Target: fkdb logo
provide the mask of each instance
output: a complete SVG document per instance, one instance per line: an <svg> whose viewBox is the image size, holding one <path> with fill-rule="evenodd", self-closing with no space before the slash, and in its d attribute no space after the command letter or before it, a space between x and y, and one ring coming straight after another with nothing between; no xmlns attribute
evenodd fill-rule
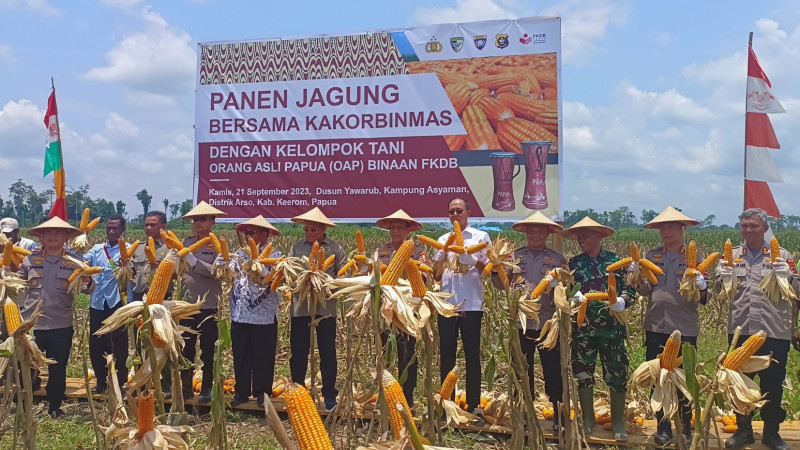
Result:
<svg viewBox="0 0 800 450"><path fill-rule="evenodd" d="M546 33L530 34L525 33L522 37L519 38L519 42L525 45L533 43L536 44L542 44L546 43Z"/></svg>
<svg viewBox="0 0 800 450"><path fill-rule="evenodd" d="M430 42L426 43L425 47L425 51L428 53L437 53L441 52L443 48L441 43L434 37L432 37Z"/></svg>

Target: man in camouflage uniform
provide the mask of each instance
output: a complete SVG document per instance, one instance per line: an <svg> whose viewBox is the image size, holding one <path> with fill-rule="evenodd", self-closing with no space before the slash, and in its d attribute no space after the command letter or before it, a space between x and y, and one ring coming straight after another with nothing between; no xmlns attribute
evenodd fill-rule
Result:
<svg viewBox="0 0 800 450"><path fill-rule="evenodd" d="M599 353L603 369L604 379L610 390L612 425L615 441L627 441L624 417L628 376L628 357L625 344L626 328L612 313L621 314L635 300L635 291L625 284L622 269L617 274L618 297L614 305L603 301L592 301L587 305L585 322L580 326L574 323L572 341L573 373L577 381L585 433L590 434L595 422L593 402L594 375L596 360ZM619 255L602 249L602 239L612 235L615 231L587 217L563 232L564 237L576 240L583 252L569 260L569 268L574 272L575 282L581 284L580 291L573 297L578 306L586 300L583 294L592 291L606 291L608 278L606 268L620 259Z"/></svg>
<svg viewBox="0 0 800 450"><path fill-rule="evenodd" d="M733 248L733 267L727 267L728 261L721 260L716 271L718 277L715 289L720 289L721 277L735 275L737 280L736 294L730 304L728 330L730 343L737 327L743 329L736 345L741 345L748 337L762 330L768 335L766 341L755 355L772 355L773 361L767 369L746 375L752 378L759 375L761 391L767 401L760 411L764 424L761 443L772 449L785 450L790 448L779 434L779 426L785 419L786 413L781 404L790 345L800 352L800 335L797 328L798 302L783 298L775 305L760 291L759 285L764 275L773 270L788 277L794 290L798 290L797 266L790 253L781 247L779 256L774 263L770 261L770 244L764 239L768 226L766 213L760 209L746 209L740 216L740 229L744 244ZM725 443L726 448L741 448L754 442L751 414L747 416L736 414L738 429Z"/></svg>
<svg viewBox="0 0 800 450"><path fill-rule="evenodd" d="M378 263L388 266L393 256L411 232L421 230L422 226L401 209L394 213L377 221L378 226L389 231L390 242L377 249L373 258ZM415 353L416 339L398 330L395 334L397 346L398 375L406 372L406 376L402 386L405 398L410 407L414 405L413 394L417 383L418 363ZM429 262L423 247L416 243L412 256L413 259L428 264ZM381 335L384 347L388 339L389 332L384 330Z"/></svg>

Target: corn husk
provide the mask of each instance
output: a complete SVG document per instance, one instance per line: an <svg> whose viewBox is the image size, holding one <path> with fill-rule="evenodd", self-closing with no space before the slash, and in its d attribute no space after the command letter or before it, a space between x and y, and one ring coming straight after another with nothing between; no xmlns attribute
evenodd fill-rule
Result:
<svg viewBox="0 0 800 450"><path fill-rule="evenodd" d="M65 255L63 258L67 264L81 270L81 273L77 276L74 279L68 286L68 292L75 294L80 294L83 289L83 283L86 278L91 278L91 275L86 275L85 272L90 266L80 260L75 258L68 255Z"/></svg>
<svg viewBox="0 0 800 450"><path fill-rule="evenodd" d="M1 305L6 298L11 299L19 294L27 288L27 281L18 274L17 273L7 269L5 266L0 269L0 303Z"/></svg>
<svg viewBox="0 0 800 450"><path fill-rule="evenodd" d="M559 335L558 312L555 312L550 320L545 321L538 339L538 347L544 349L551 350L555 348L559 341Z"/></svg>
<svg viewBox="0 0 800 450"><path fill-rule="evenodd" d="M797 295L792 287L788 278L785 274L780 274L772 270L770 270L763 278L759 286L759 290L769 299L772 304L777 306L782 299L786 301L794 300L798 300Z"/></svg>
<svg viewBox="0 0 800 450"><path fill-rule="evenodd" d="M295 280L290 283L288 274L284 268L284 276L289 286L288 291L297 296L299 304L308 303L309 310L313 311L320 307L324 307L327 301L332 295L329 285L334 279L327 273L321 270L310 270L309 260L308 256L304 256L300 259L305 266L305 269L299 272ZM294 258L287 258L288 261Z"/></svg>
<svg viewBox="0 0 800 450"><path fill-rule="evenodd" d="M126 285L133 280L134 276L133 270L129 262L121 262L117 267L113 269L112 274L120 283L124 283Z"/></svg>
<svg viewBox="0 0 800 450"><path fill-rule="evenodd" d="M448 399L442 399L438 393L433 396L441 404L446 416L446 422L445 426L450 426L457 427L461 425L467 424L476 419L476 416L463 410L454 402Z"/></svg>
<svg viewBox="0 0 800 450"><path fill-rule="evenodd" d="M44 369L50 364L55 364L54 360L47 358L44 354L38 347L34 340L29 336L28 332L33 329L40 316L41 301L40 301L29 318L21 322L17 329L8 336L0 345L0 350L12 353L15 351L16 343L21 340L25 341L24 349L30 354L31 368L38 369ZM7 357L0 357L0 374L5 374L7 368L11 358ZM10 299L6 299L0 303L5 305L5 301L13 301ZM22 361L21 357L17 359Z"/></svg>
<svg viewBox="0 0 800 450"><path fill-rule="evenodd" d="M517 302L518 312L518 322L520 323L523 333L526 332L527 324L527 319L531 319L536 322L538 328L539 322L539 312L541 305L538 298L536 299L531 299L529 293L524 291Z"/></svg>
<svg viewBox="0 0 800 450"><path fill-rule="evenodd" d="M137 427L119 427L112 423L108 428L101 427L106 437L114 440L114 448L128 450L177 449L184 449L189 450L190 446L182 437L188 433L193 433L194 431L190 426L186 425L177 426L165 425L155 425L153 429L139 436Z"/></svg>
<svg viewBox="0 0 800 450"><path fill-rule="evenodd" d="M683 298L692 303L699 303L701 298L701 292L696 283L696 278L698 271L694 269L687 269L684 273L679 286L679 293Z"/></svg>
<svg viewBox="0 0 800 450"><path fill-rule="evenodd" d="M761 393L759 386L744 373L753 373L768 368L772 361L771 355L752 356L746 360L738 370L726 369L722 363L726 356L724 352L718 360L716 376L719 392L727 404L736 412L746 416L764 405L766 401Z"/></svg>
<svg viewBox="0 0 800 450"><path fill-rule="evenodd" d="M642 363L631 376L630 384L641 389L652 387L653 391L650 400L650 405L653 411L663 411L666 418L673 418L679 409L679 403L678 390L690 401L694 400L686 385L686 376L683 369L677 368L671 371L661 368L659 358Z"/></svg>
<svg viewBox="0 0 800 450"><path fill-rule="evenodd" d="M86 231L73 239L69 246L77 252L82 254L87 252L91 248L91 244L88 241L88 237Z"/></svg>

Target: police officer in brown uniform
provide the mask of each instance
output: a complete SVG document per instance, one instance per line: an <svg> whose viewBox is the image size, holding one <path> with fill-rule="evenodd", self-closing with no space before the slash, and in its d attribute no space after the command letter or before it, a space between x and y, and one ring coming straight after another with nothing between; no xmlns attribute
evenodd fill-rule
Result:
<svg viewBox="0 0 800 450"><path fill-rule="evenodd" d="M653 360L661 353L671 333L677 330L681 332L681 341L696 345L699 332L699 322L698 303L688 301L679 294L680 283L687 268L686 251L684 244L685 227L698 225L700 223L670 206L645 225L645 229L658 229L663 244L646 253L645 258L651 261L665 272L661 275L657 275L658 283L654 286L646 281L636 289L638 294L648 299L644 320L646 360ZM657 411L656 416L658 421L657 432L654 437L656 444L665 445L670 442L673 435L669 418L665 421L663 411ZM691 410L685 398L679 393L681 400L682 430L688 441L692 441ZM707 283L703 274L698 274L696 282L701 291L700 304L705 304L707 299ZM702 261L702 256L698 254L698 259Z"/></svg>
<svg viewBox="0 0 800 450"><path fill-rule="evenodd" d="M393 256L411 232L421 230L423 226L401 209L377 221L378 226L389 231L391 241L377 249L373 259L381 264L388 266ZM402 374L405 370L407 375L402 386L405 398L410 407L414 404L413 395L417 382L418 362L415 356L416 339L398 330L396 334L398 366L398 373ZM412 256L414 260L429 264L428 258L422 246L416 243ZM388 337L388 331L384 331L381 336L385 346Z"/></svg>
<svg viewBox="0 0 800 450"><path fill-rule="evenodd" d="M337 302L332 299L315 311L315 320L320 319L316 329L317 343L320 359L320 369L322 381L322 392L327 412L332 411L336 405L338 392L335 385L338 368L336 356L336 328ZM337 226L327 218L317 206L313 209L290 220L304 226L305 238L300 240L293 245L290 252L291 257L309 256L315 241L325 251L325 255L335 255L334 262L327 272L334 277L346 262L346 253L340 245L326 236L325 229ZM304 385L307 371L310 348L310 333L311 313L308 302L301 302L293 295L292 300L290 344L291 350L290 365L292 381Z"/></svg>
<svg viewBox="0 0 800 450"><path fill-rule="evenodd" d="M55 217L31 229L27 233L40 239L41 247L34 250L32 254L24 258L18 273L28 281L27 294L21 309L23 320L29 317L41 302L41 314L34 328L34 336L37 344L47 357L56 361L48 367L49 376L46 391L49 404L48 413L53 419L65 415L60 407L64 397L66 386L66 369L72 345L73 327L74 294L68 292L68 279L76 267L68 264L64 258L67 254L81 260L82 255L68 252L64 247L68 240L82 234L82 231L70 225L58 217ZM93 285L90 277L85 277L82 293L91 293Z"/></svg>
<svg viewBox="0 0 800 450"><path fill-rule="evenodd" d="M738 278L734 299L730 302L728 329L730 343L737 325L742 329L737 345L741 345L748 337L762 330L767 334L766 342L755 354L762 355L772 354L773 362L767 369L747 375L752 378L759 375L761 391L767 401L760 411L764 423L762 443L772 449L790 449L779 434L780 424L785 420L786 412L781 406L786 367L790 345L800 352L800 336L797 329L798 302L783 298L775 306L758 288L763 277L772 270L787 275L796 293L798 280L796 265L789 252L781 247L781 257L775 262L770 262L770 245L765 239L768 226L766 213L762 209L752 208L744 211L740 216L740 230L744 244L733 248L733 267L727 267L727 261L721 260L716 273L722 276L733 274ZM744 416L736 414L738 429L725 443L726 448L740 448L753 443L752 415ZM714 289L720 289L720 279Z"/></svg>
<svg viewBox="0 0 800 450"><path fill-rule="evenodd" d="M182 280L181 297L192 304L204 298L204 303L200 313L188 319L181 321L181 325L188 327L199 333L202 367L202 381L200 394L198 398L198 403L207 403L211 401L211 392L213 376L214 345L218 338L217 321L215 315L222 292L221 281L214 276L214 265L218 254L211 243L194 253L188 253L184 258L191 268ZM209 235L217 217L225 216L226 214L202 201L181 218L192 221L192 235L183 240L183 245L187 247ZM194 364L198 335L193 333L184 333L185 346L182 355ZM184 398L193 398L192 383L192 369L181 370L181 379Z"/></svg>
<svg viewBox="0 0 800 450"><path fill-rule="evenodd" d="M133 293L133 300L138 302L142 300L150 285L151 275L157 267L159 262L163 260L169 250L160 235L161 230L165 230L167 222L165 213L158 211L149 211L145 216L144 229L145 235L145 239L141 241L135 252L131 257L131 264L135 274L134 279L129 287L129 291ZM148 242L148 238L153 238L156 250L155 254L156 260L154 264L151 265L145 254L145 248ZM172 293L172 285L167 292L167 298L170 298Z"/></svg>
<svg viewBox="0 0 800 450"><path fill-rule="evenodd" d="M527 245L514 251L514 259L518 259L519 274L507 273L514 288L526 288L530 291L555 268L566 268L567 261L561 254L546 246L548 235L562 232L563 227L549 219L542 212L538 211L524 219L514 224L512 229L526 234ZM522 353L525 354L528 366L528 374L531 393L535 392L534 375L535 353L537 349L537 341L541 335L541 325L552 317L556 311L552 289L540 297L539 323L528 317L524 334L518 323ZM552 350L539 349L546 394L553 405L555 411L558 410L557 403L562 401L563 390L561 372L560 348L558 344ZM492 283L499 289L504 289L497 273L492 272ZM559 427L559 414L554 414L554 429L557 433ZM552 281L553 288L557 281Z"/></svg>

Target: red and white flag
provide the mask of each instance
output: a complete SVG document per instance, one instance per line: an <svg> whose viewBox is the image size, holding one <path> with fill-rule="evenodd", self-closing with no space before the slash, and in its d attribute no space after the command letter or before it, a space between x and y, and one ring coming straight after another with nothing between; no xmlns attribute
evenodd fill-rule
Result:
<svg viewBox="0 0 800 450"><path fill-rule="evenodd" d="M751 46L749 46L748 67L747 96L747 112L764 113L783 113L786 111L772 93L771 84L767 76L763 71L759 62Z"/></svg>

